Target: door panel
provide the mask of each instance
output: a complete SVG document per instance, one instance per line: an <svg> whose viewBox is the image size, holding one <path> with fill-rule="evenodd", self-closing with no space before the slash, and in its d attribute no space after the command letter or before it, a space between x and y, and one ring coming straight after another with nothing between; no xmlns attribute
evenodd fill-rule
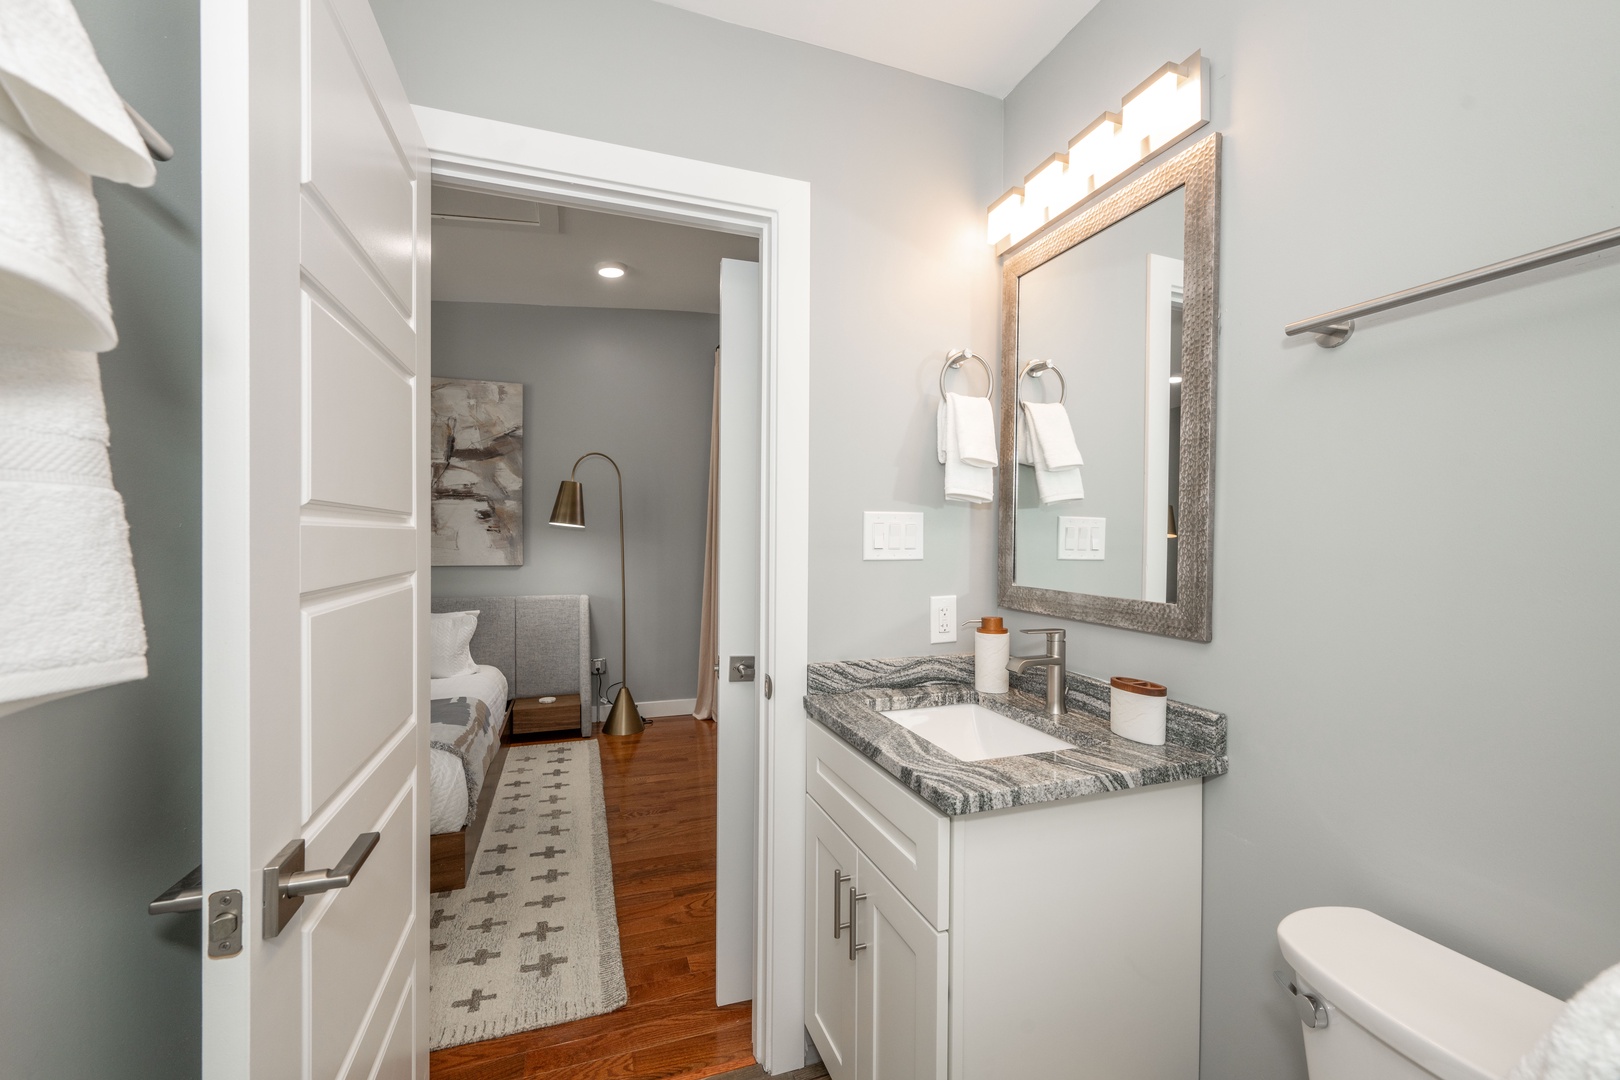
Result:
<svg viewBox="0 0 1620 1080"><path fill-rule="evenodd" d="M306 398L306 501L408 514L411 508L414 483L412 393L412 377L384 359L327 311L318 298L306 297Z"/></svg>
<svg viewBox="0 0 1620 1080"><path fill-rule="evenodd" d="M720 1006L753 998L755 923L754 882L758 840L755 829L759 772L757 728L761 682L730 682L725 669L732 655L756 656L760 651L761 389L762 340L760 267L757 263L721 260L721 299L719 523L717 553L717 656L722 669L716 692L717 758L716 1000Z"/></svg>
<svg viewBox="0 0 1620 1080"><path fill-rule="evenodd" d="M806 952L805 1023L832 1080L853 1080L855 1073L855 1046L857 1015L857 963L849 959L848 929L834 937L834 922L848 921L848 897L856 873L857 853L852 841L839 829L813 799L806 797ZM834 871L840 875L834 900Z"/></svg>
<svg viewBox="0 0 1620 1080"><path fill-rule="evenodd" d="M204 333L203 634L203 839L205 892L242 891L243 952L203 962L203 1073L212 1080L395 1076L426 1080L425 977L428 948L419 917L427 882L425 813L427 673L423 644L427 602L426 455L428 344L427 152L366 0L212 0L201 7ZM349 887L308 896L275 938L264 938L265 867L290 840L305 840L305 869L332 867L360 834L374 831L381 839Z"/></svg>
<svg viewBox="0 0 1620 1080"><path fill-rule="evenodd" d="M934 928L863 854L858 858L858 889L866 895L855 915L866 948L859 952L857 1075L863 1080L944 1080L946 1073L948 936Z"/></svg>
<svg viewBox="0 0 1620 1080"><path fill-rule="evenodd" d="M303 810L306 819L333 796L401 725L410 722L414 711L412 651L416 598L409 585L377 593L350 595L306 608L306 660L310 702L304 764L306 798Z"/></svg>
<svg viewBox="0 0 1620 1080"><path fill-rule="evenodd" d="M320 0L309 1L305 124L308 159L305 178L309 191L329 208L362 251L401 312L409 315L413 310L414 202L416 177L377 98L391 88L375 86L361 66L332 10Z"/></svg>

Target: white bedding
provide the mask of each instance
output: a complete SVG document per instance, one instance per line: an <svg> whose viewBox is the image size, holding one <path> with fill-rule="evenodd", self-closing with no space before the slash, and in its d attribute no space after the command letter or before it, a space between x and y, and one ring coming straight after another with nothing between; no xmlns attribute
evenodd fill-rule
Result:
<svg viewBox="0 0 1620 1080"><path fill-rule="evenodd" d="M454 832L464 827L475 808L468 803L466 769L461 759L445 750L430 747L430 833ZM430 680L430 697L434 700L461 697L480 699L489 707L491 719L490 740L498 737L506 707L508 687L504 674L494 666L480 665L475 671L466 675Z"/></svg>

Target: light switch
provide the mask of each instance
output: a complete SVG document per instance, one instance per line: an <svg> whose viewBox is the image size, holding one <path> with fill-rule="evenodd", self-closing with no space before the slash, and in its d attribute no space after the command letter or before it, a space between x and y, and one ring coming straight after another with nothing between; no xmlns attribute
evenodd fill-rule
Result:
<svg viewBox="0 0 1620 1080"><path fill-rule="evenodd" d="M866 511L864 515L863 560L921 560L924 556L924 515L919 512L888 512Z"/></svg>
<svg viewBox="0 0 1620 1080"><path fill-rule="evenodd" d="M1062 560L1103 560L1105 556L1106 519L1093 517L1073 517L1065 516L1058 519L1057 544L1057 559Z"/></svg>

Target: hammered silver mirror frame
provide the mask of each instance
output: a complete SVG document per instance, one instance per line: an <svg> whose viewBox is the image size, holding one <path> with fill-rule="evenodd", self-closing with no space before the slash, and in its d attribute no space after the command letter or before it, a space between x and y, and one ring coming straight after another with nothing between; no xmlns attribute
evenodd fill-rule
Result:
<svg viewBox="0 0 1620 1080"><path fill-rule="evenodd" d="M1220 134L1215 132L1110 196L1035 237L1031 244L1007 256L1003 264L998 557L998 596L1003 608L1208 643L1212 636L1212 515L1220 192ZM1177 603L1172 604L1015 585L1016 429L1017 387L1019 277L1169 193L1184 186L1184 272L1181 449L1177 518L1178 528Z"/></svg>

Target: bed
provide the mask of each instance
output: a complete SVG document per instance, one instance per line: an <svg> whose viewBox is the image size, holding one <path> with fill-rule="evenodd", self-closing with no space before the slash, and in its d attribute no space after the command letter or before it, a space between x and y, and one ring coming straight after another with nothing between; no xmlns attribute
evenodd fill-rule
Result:
<svg viewBox="0 0 1620 1080"><path fill-rule="evenodd" d="M589 700L589 596L556 596L433 598L432 609L435 613L472 610L481 612L469 649L477 670L454 678L430 680L430 889L437 891L463 888L489 811L504 754L504 738L512 698L577 693L581 698L581 736L592 733Z"/></svg>

